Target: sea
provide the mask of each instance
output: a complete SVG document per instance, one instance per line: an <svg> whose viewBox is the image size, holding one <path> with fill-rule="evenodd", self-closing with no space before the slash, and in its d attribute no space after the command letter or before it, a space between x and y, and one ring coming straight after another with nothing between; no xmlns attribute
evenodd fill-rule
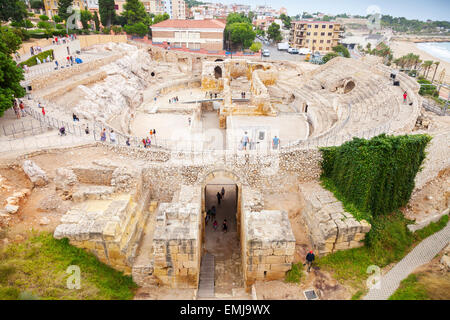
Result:
<svg viewBox="0 0 450 320"><path fill-rule="evenodd" d="M416 44L419 49L422 50L435 57L443 60L450 63L450 42L424 42L422 43L418 43Z"/></svg>

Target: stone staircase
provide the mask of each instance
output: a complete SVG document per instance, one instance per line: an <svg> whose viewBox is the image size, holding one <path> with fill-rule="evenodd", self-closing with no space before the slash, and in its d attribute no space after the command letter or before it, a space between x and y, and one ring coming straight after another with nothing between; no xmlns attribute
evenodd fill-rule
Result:
<svg viewBox="0 0 450 320"><path fill-rule="evenodd" d="M206 252L202 258L200 272L200 277L198 291L197 295L197 299L210 298L215 298L214 285L214 276L215 262L214 256Z"/></svg>

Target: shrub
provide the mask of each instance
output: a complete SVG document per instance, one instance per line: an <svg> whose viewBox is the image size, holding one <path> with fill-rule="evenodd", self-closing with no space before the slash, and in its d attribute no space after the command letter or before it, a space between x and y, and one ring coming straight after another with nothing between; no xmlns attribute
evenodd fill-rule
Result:
<svg viewBox="0 0 450 320"><path fill-rule="evenodd" d="M331 52L327 53L322 59L322 62L325 63L326 63L334 58L339 56L339 54L335 52Z"/></svg>
<svg viewBox="0 0 450 320"><path fill-rule="evenodd" d="M63 19L58 15L54 15L53 17L53 21L56 23L62 23L63 21Z"/></svg>
<svg viewBox="0 0 450 320"><path fill-rule="evenodd" d="M427 80L422 77L420 77L417 81L420 85L425 84L425 86L421 86L419 92L420 95L424 96L428 95L432 95L437 94L436 86L432 85L431 81Z"/></svg>
<svg viewBox="0 0 450 320"><path fill-rule="evenodd" d="M259 42L253 42L251 46L250 45L250 50L253 52L259 52L261 50L262 46L263 45Z"/></svg>
<svg viewBox="0 0 450 320"><path fill-rule="evenodd" d="M300 283L301 280L303 276L302 264L300 263L296 264L292 264L292 268L286 273L285 280L286 282L295 283Z"/></svg>
<svg viewBox="0 0 450 320"><path fill-rule="evenodd" d="M51 23L44 21L39 21L37 25L38 28L45 29L51 29L53 27Z"/></svg>
<svg viewBox="0 0 450 320"><path fill-rule="evenodd" d="M370 221L373 216L389 213L407 204L414 186L414 179L425 157L425 148L431 139L429 135L417 135L387 136L383 134L368 140L356 138L337 147L320 148L323 156L322 167L322 180L336 195L345 205L353 207L360 212L359 217L363 216Z"/></svg>
<svg viewBox="0 0 450 320"><path fill-rule="evenodd" d="M50 18L46 15L40 15L39 17L41 21L48 21L49 19Z"/></svg>
<svg viewBox="0 0 450 320"><path fill-rule="evenodd" d="M37 63L36 57L38 57L40 61L42 61L48 57L53 57L53 50L48 50L38 54L19 64L22 68L23 66L24 65L28 65L26 66L30 67L38 64Z"/></svg>
<svg viewBox="0 0 450 320"><path fill-rule="evenodd" d="M56 29L60 30L64 30L65 28L65 26L61 24L57 24L56 27Z"/></svg>
<svg viewBox="0 0 450 320"><path fill-rule="evenodd" d="M334 47L332 47L332 50L337 53L342 55L343 57L350 58L350 54L347 48L341 44Z"/></svg>
<svg viewBox="0 0 450 320"><path fill-rule="evenodd" d="M113 25L112 30L114 33L114 34L118 34L122 33L122 27L118 26L114 26Z"/></svg>
<svg viewBox="0 0 450 320"><path fill-rule="evenodd" d="M143 37L149 33L149 29L144 23L140 22L132 25L126 25L125 24L124 29L127 34L131 34Z"/></svg>
<svg viewBox="0 0 450 320"><path fill-rule="evenodd" d="M105 26L102 30L102 33L105 34L110 34L111 30L110 28L106 27Z"/></svg>
<svg viewBox="0 0 450 320"><path fill-rule="evenodd" d="M28 30L21 28L15 28L11 30L20 37L22 41L25 41L30 39L30 32Z"/></svg>

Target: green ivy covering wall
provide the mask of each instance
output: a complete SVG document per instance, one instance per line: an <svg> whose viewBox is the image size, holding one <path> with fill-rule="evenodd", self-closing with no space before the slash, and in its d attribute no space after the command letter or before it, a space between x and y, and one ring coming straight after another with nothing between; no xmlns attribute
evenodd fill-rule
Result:
<svg viewBox="0 0 450 320"><path fill-rule="evenodd" d="M339 194L345 205L353 207L362 212L362 216L373 217L377 215L389 213L407 204L414 188L414 180L426 155L424 150L431 139L429 135L417 135L387 136L383 134L369 140L356 138L337 147L320 148L323 156L322 167L322 180L327 182L323 184Z"/></svg>

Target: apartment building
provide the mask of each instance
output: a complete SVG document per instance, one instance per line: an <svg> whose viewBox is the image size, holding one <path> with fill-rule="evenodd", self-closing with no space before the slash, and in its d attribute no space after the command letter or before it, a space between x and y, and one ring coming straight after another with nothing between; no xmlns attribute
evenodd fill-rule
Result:
<svg viewBox="0 0 450 320"><path fill-rule="evenodd" d="M184 0L168 0L169 3L170 1L170 10L169 14L172 20L173 19L186 19L186 8L187 6Z"/></svg>
<svg viewBox="0 0 450 320"><path fill-rule="evenodd" d="M54 15L58 15L58 0L43 0L46 15L51 19ZM81 10L86 10L87 6L88 0L73 0L73 7L79 8Z"/></svg>
<svg viewBox="0 0 450 320"><path fill-rule="evenodd" d="M144 5L145 7L145 2L148 2L149 11L146 8L147 12L152 13L156 15L160 15L165 13L165 1L163 0L151 0L149 1L144 1Z"/></svg>
<svg viewBox="0 0 450 320"><path fill-rule="evenodd" d="M171 47L180 48L187 48L193 50L197 50L204 49L210 51L218 51L223 49L225 23L214 19L202 20L179 20L169 19L151 26L152 32L152 41L156 43L168 43Z"/></svg>
<svg viewBox="0 0 450 320"><path fill-rule="evenodd" d="M332 51L332 47L338 45L343 37L343 33L344 31L340 23L324 21L295 21L291 23L291 27L289 41L291 47L300 48L308 48L314 52L318 51L322 54Z"/></svg>

